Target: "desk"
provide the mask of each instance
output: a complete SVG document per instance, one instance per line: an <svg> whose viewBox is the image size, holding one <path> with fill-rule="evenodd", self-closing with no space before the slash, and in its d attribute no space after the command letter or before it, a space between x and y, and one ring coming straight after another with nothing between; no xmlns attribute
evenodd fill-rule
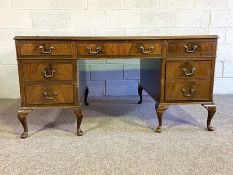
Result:
<svg viewBox="0 0 233 175"><path fill-rule="evenodd" d="M17 36L15 38L18 66L21 101L21 107L18 113L18 117L24 128L21 138L26 138L28 135L28 129L26 120L26 116L36 108L60 107L65 108L70 108L74 113L77 119L77 135L82 136L83 132L80 128L83 116L79 92L79 72L77 64L77 60L86 59L95 59L140 58L140 84L138 88L140 99L138 103L142 103L142 93L143 89L156 101L155 108L158 119L158 127L154 130L159 133L162 131L162 116L164 111L172 104L201 104L208 110L207 129L212 132L211 120L215 113L216 108L213 102L213 93L214 71L216 54L217 36L213 35L208 35L204 36L164 36L158 37L154 36L148 37L73 37ZM85 92L85 104L86 102L88 91Z"/></svg>

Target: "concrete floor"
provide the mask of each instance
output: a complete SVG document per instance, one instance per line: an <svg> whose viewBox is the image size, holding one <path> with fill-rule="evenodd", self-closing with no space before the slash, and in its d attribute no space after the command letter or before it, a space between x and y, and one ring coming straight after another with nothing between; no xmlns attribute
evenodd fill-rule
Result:
<svg viewBox="0 0 233 175"><path fill-rule="evenodd" d="M90 175L95 174L99 175L114 174L128 175L135 174L145 175L156 174L167 174L189 175L194 174L207 175L211 174L230 175L233 171L233 95L225 95L223 96L215 96L214 100L217 106L217 112L212 122L213 126L217 128L214 132L209 132L205 129L206 125L207 111L199 105L172 106L165 112L164 119L164 128L161 134L154 133L154 129L157 125L157 120L154 109L154 103L151 98L145 98L144 103L140 105L136 104L138 97L113 97L101 99L90 99L91 105L87 107L83 107L85 117L82 125L85 135L81 137L76 137L75 132L76 120L72 113L66 109L50 109L36 110L28 116L29 133L29 137L23 141L19 137L22 131L22 127L16 117L16 113L20 106L19 100L0 100L0 175L17 174L73 174Z"/></svg>

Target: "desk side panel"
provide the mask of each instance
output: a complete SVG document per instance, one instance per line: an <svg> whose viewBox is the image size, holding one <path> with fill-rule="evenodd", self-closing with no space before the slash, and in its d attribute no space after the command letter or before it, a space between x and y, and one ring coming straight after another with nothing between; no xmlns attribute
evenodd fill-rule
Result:
<svg viewBox="0 0 233 175"><path fill-rule="evenodd" d="M150 59L144 58L140 60L140 83L143 88L152 98L158 102L160 101L160 87L161 69L161 58L154 59Z"/></svg>

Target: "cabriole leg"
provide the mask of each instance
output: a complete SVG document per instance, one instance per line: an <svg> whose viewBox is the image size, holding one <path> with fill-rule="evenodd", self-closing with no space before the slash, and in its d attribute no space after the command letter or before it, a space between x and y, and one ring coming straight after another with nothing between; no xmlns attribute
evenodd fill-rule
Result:
<svg viewBox="0 0 233 175"><path fill-rule="evenodd" d="M202 104L202 106L206 108L208 111L207 123L207 127L208 131L213 131L214 129L211 125L211 121L216 111L216 107L214 103L210 104Z"/></svg>
<svg viewBox="0 0 233 175"><path fill-rule="evenodd" d="M162 121L163 113L167 110L168 106L166 105L156 103L155 108L157 115L158 121L158 125L155 131L158 133L161 133L162 131Z"/></svg>
<svg viewBox="0 0 233 175"><path fill-rule="evenodd" d="M77 119L77 135L79 136L83 136L83 131L82 131L80 126L81 126L82 121L83 117L83 113L81 107L76 107L78 108L72 108L72 110L75 115Z"/></svg>
<svg viewBox="0 0 233 175"><path fill-rule="evenodd" d="M22 140L23 139L27 138L28 134L28 128L26 118L29 113L33 111L31 110L26 110L22 109L20 110L19 110L17 114L18 116L18 118L22 125L24 129L24 131L21 135Z"/></svg>
<svg viewBox="0 0 233 175"><path fill-rule="evenodd" d="M142 102L142 94L143 88L139 83L138 88L138 94L140 98L140 101L139 99L138 104L141 104Z"/></svg>
<svg viewBox="0 0 233 175"><path fill-rule="evenodd" d="M85 93L84 96L85 94L84 99L84 103L87 107L89 104L87 101L87 100L89 92L89 88L87 86L85 89Z"/></svg>

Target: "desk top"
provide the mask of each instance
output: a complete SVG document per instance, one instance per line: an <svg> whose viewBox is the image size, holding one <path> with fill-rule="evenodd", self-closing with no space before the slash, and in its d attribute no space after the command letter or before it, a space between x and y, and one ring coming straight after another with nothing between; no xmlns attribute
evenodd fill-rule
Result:
<svg viewBox="0 0 233 175"><path fill-rule="evenodd" d="M86 36L79 37L75 36L15 36L14 39L17 40L88 40L86 41L91 40L148 40L171 39L216 39L219 37L216 35L188 35L186 36L107 36L109 37L103 36L96 37Z"/></svg>

